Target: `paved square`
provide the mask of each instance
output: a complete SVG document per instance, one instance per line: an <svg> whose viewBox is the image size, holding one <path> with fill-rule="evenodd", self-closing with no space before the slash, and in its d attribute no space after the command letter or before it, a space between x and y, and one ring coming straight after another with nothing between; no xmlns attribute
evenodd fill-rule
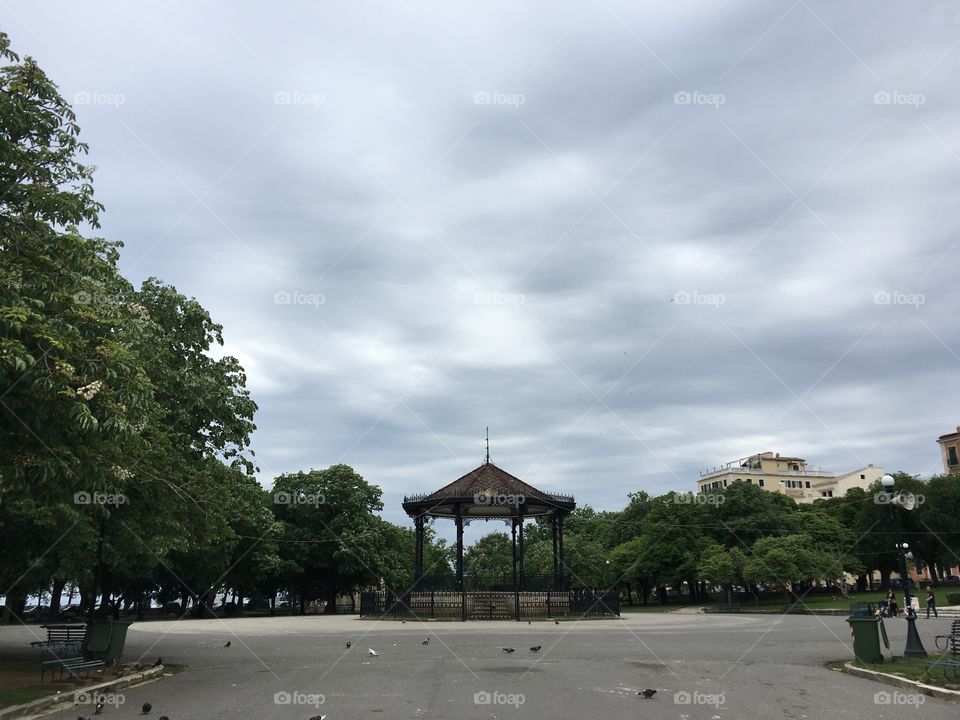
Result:
<svg viewBox="0 0 960 720"><path fill-rule="evenodd" d="M317 617L138 623L131 627L125 657L189 665L188 671L125 692L125 704L107 708L104 717L138 718L143 701L153 704L152 718L167 715L172 720L251 717L304 720L318 714L332 720L347 718L675 718L682 720L845 718L853 719L911 718L954 720L960 716L960 704L916 695L823 668L824 662L851 656L849 629L842 617L669 614L630 614L619 620L553 623L364 621L351 617ZM949 620L918 622L923 640L931 650L934 635L949 628ZM901 652L905 637L902 621L887 623L894 651ZM22 627L3 631L4 641L28 640ZM650 701L636 694L646 688L658 690ZM77 718L77 708L53 717Z"/></svg>

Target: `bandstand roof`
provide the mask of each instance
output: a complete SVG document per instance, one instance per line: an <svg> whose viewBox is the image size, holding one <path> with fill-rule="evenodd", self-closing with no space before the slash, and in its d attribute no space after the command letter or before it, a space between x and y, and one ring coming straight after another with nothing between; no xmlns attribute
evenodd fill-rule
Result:
<svg viewBox="0 0 960 720"><path fill-rule="evenodd" d="M565 515L574 510L576 506L573 496L546 493L534 487L488 461L433 493L408 496L404 497L403 508L410 517L421 516L455 518L459 504L464 518L498 518L505 519L522 515L526 517L546 516L558 514Z"/></svg>

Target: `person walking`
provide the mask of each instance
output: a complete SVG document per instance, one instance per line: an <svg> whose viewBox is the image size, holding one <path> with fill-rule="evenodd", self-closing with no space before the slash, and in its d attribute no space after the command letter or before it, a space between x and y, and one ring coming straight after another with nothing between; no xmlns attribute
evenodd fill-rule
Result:
<svg viewBox="0 0 960 720"><path fill-rule="evenodd" d="M938 618L938 612L937 614L935 595L931 586L927 586L926 605L926 619L930 618L931 609L933 611L934 617Z"/></svg>

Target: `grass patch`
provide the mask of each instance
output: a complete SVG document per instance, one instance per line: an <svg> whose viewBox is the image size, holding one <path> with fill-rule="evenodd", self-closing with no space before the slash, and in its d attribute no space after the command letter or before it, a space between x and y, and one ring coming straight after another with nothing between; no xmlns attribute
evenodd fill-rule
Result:
<svg viewBox="0 0 960 720"><path fill-rule="evenodd" d="M54 693L57 691L51 691L48 687L40 688L24 687L19 688L4 688L0 689L0 708L4 708L27 703Z"/></svg>
<svg viewBox="0 0 960 720"><path fill-rule="evenodd" d="M689 607L701 607L705 603L687 604L682 604L678 603L670 604L664 604L632 605L622 603L620 607L621 614L636 613L661 613L674 611Z"/></svg>
<svg viewBox="0 0 960 720"><path fill-rule="evenodd" d="M89 678L85 677L80 681L73 680L55 681L47 680L44 684L40 684L40 664L39 659L21 657L0 658L0 709L22 704L59 693L67 700L75 692L87 686L115 679L121 671L128 675L139 671L135 664L127 663L120 667L108 668L103 674L93 673ZM186 665L164 665L164 673L176 674L185 670ZM151 665L143 665L141 669L148 669Z"/></svg>
<svg viewBox="0 0 960 720"><path fill-rule="evenodd" d="M950 690L960 690L960 678L950 675L945 678L942 669L931 669L926 666L927 660L933 660L941 658L940 654L931 654L928 659L896 657L892 662L887 658L883 664L867 664L856 661L834 661L827 664L830 669L842 671L844 666L849 663L854 666L899 677Z"/></svg>

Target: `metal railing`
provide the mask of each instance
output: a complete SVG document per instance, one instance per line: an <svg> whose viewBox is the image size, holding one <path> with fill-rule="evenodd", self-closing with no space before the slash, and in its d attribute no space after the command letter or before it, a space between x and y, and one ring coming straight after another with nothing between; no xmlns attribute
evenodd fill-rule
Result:
<svg viewBox="0 0 960 720"><path fill-rule="evenodd" d="M443 618L477 620L509 619L514 620L541 617L566 617L611 616L620 614L619 596L615 591L599 592L588 590L565 591L523 591L519 592L499 591L450 592L446 591L411 592L400 595L389 592L365 592L361 594L360 613L362 617L424 618Z"/></svg>

